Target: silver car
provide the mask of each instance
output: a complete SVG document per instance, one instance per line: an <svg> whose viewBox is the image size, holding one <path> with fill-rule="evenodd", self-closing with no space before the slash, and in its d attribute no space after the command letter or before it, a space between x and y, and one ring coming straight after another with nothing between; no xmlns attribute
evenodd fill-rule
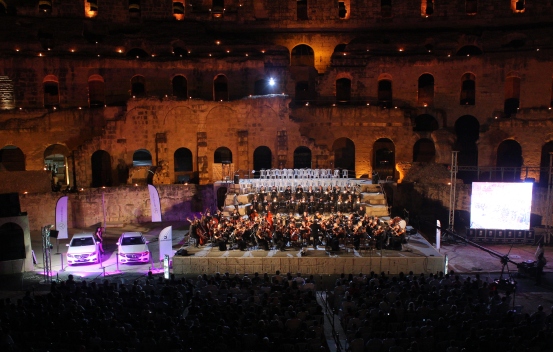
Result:
<svg viewBox="0 0 553 352"><path fill-rule="evenodd" d="M148 243L140 232L124 232L120 237L117 243L118 247L119 256L119 263L148 263L150 260L150 252L147 243Z"/></svg>
<svg viewBox="0 0 553 352"><path fill-rule="evenodd" d="M99 263L100 257L99 248L98 243L93 233L82 233L80 234L75 234L68 245L67 257L67 261L69 265L77 264L82 263Z"/></svg>

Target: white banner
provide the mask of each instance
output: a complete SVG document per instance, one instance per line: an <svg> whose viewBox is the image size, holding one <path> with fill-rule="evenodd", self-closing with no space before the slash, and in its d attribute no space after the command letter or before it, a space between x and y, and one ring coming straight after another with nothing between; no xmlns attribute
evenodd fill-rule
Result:
<svg viewBox="0 0 553 352"><path fill-rule="evenodd" d="M56 208L56 229L58 232L58 239L68 239L67 211L68 205L68 196L63 196L57 201Z"/></svg>
<svg viewBox="0 0 553 352"><path fill-rule="evenodd" d="M174 256L173 255L172 244L172 226L168 226L161 231L159 235L159 259L161 263L164 259L166 254L170 257Z"/></svg>
<svg viewBox="0 0 553 352"><path fill-rule="evenodd" d="M156 188L152 185L148 185L148 187L150 198L151 213L152 217L152 222L161 222L161 212L159 195Z"/></svg>
<svg viewBox="0 0 553 352"><path fill-rule="evenodd" d="M441 239L441 225L440 220L437 220L436 238L436 249L438 250L440 249Z"/></svg>

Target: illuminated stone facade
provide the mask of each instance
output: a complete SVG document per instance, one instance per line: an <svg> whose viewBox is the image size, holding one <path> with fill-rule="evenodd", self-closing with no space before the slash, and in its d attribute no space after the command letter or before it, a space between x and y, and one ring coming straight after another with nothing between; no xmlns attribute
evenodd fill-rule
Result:
<svg viewBox="0 0 553 352"><path fill-rule="evenodd" d="M46 170L60 181L83 188L148 182L149 170L156 174L153 183L197 182L205 185L237 172L243 175L253 169L282 167L345 168L358 177L374 172L401 182L405 163L429 162L438 165L451 164L451 150L460 150L459 163L466 166L522 167L512 178L545 179L536 167L549 165L548 152L553 151L552 88L553 64L551 47L552 1L454 1L274 0L126 0L122 1L86 0L19 1L0 0L3 40L0 44L0 144L3 169L18 171Z"/></svg>

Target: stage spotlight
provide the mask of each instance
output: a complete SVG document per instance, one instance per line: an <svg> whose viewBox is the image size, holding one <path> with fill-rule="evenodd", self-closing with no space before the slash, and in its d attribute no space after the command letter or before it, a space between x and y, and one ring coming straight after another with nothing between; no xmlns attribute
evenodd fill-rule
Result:
<svg viewBox="0 0 553 352"><path fill-rule="evenodd" d="M276 83L274 78L270 78L269 80L269 84L270 86L274 86L275 84Z"/></svg>

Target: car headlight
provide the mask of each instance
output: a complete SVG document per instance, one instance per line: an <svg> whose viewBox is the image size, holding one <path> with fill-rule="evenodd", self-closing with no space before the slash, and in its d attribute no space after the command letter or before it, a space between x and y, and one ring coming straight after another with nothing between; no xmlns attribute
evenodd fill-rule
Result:
<svg viewBox="0 0 553 352"><path fill-rule="evenodd" d="M74 257L74 255L72 254L67 254L67 257Z"/></svg>
<svg viewBox="0 0 553 352"><path fill-rule="evenodd" d="M149 252L143 252L142 251L141 256L145 256L149 254Z"/></svg>

